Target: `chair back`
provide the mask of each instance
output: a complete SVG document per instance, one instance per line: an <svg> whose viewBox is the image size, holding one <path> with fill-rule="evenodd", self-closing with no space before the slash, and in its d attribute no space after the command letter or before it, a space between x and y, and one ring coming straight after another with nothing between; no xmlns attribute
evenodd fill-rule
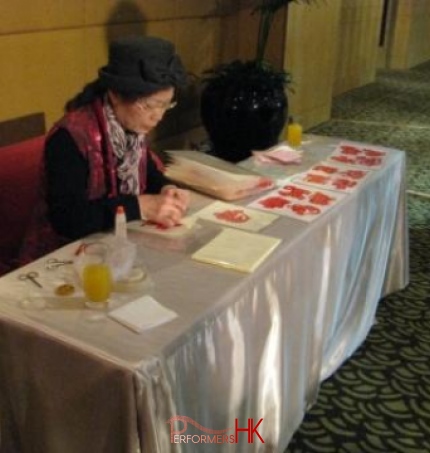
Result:
<svg viewBox="0 0 430 453"><path fill-rule="evenodd" d="M35 206L41 193L40 189L42 168L42 164L45 136L40 136L6 146L0 147L0 263L8 267L16 257L28 226Z"/></svg>

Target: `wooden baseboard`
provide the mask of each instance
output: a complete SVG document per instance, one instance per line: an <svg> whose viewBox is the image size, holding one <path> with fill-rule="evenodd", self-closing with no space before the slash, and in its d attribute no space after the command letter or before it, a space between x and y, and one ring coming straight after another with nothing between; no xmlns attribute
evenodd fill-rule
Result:
<svg viewBox="0 0 430 453"><path fill-rule="evenodd" d="M44 113L36 113L17 118L0 122L0 146L10 145L25 140L42 135L46 132L45 125L45 117Z"/></svg>

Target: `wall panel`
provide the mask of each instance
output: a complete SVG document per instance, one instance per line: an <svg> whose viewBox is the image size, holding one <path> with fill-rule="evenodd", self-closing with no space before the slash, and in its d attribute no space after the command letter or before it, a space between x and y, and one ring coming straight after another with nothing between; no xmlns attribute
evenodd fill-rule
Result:
<svg viewBox="0 0 430 453"><path fill-rule="evenodd" d="M108 42L116 37L128 34L146 34L164 37L174 42L188 70L196 76L221 62L228 62L236 58L249 59L254 57L257 35L257 15L251 16L253 0L0 0L0 99L0 121L40 112L44 113L48 129L62 113L64 103L87 83L96 77L98 68L106 63ZM383 0L329 0L319 1L311 5L291 4L287 15L284 10L277 14L267 50L267 58L276 66L283 67L292 72L295 92L289 94L290 112L301 119L305 128L326 120L330 117L332 96L374 80L377 61L377 47ZM407 67L430 59L430 0L393 0L397 20L390 28L390 51L387 60L392 67ZM195 83L182 93L182 104L179 108L179 118L167 121L157 135L167 141L169 135L185 137L188 129L194 133L199 130L198 87Z"/></svg>
<svg viewBox="0 0 430 453"><path fill-rule="evenodd" d="M33 32L54 29L61 29L81 26L84 20L85 0L15 0L2 0L0 3L0 35L27 32Z"/></svg>
<svg viewBox="0 0 430 453"><path fill-rule="evenodd" d="M383 5L383 0L343 0L341 5L336 52L337 57L333 93L335 95L369 83L374 81L378 64L378 47Z"/></svg>
<svg viewBox="0 0 430 453"><path fill-rule="evenodd" d="M234 2L230 0L96 0L16 0L0 2L0 56L1 60L0 83L1 90L0 121L38 112L44 112L48 129L63 112L64 103L97 75L98 68L105 64L107 59L108 42L117 37L129 34L145 34L163 37L174 42L188 71L196 75L235 54L237 47L233 16L226 16L233 11ZM195 111L182 111L183 120L165 127L167 132L180 133L179 129L193 125L198 119L196 104L188 99L184 104ZM197 95L192 86L184 96Z"/></svg>
<svg viewBox="0 0 430 453"><path fill-rule="evenodd" d="M84 47L84 33L82 29L70 29L72 30L51 31L0 36L0 51L2 66L0 73L1 100L0 107L0 120L9 119L36 112L44 112L48 125L61 114L65 100L81 86L86 74L85 62L81 52Z"/></svg>
<svg viewBox="0 0 430 453"><path fill-rule="evenodd" d="M332 97L332 90L336 59L337 43L337 34L341 0L332 0L328 2L310 5L292 5L288 11L287 34L287 43L284 63L288 71L292 74L293 82L291 86L294 92L288 94L289 102L289 113L302 123L306 128L327 120L330 116Z"/></svg>

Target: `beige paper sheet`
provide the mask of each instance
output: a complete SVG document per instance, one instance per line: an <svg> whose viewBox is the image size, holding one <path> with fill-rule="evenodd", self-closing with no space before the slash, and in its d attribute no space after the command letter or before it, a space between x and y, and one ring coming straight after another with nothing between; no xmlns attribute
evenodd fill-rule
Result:
<svg viewBox="0 0 430 453"><path fill-rule="evenodd" d="M193 259L199 261L237 270L244 272L253 272L281 242L281 239L270 237L255 233L252 233L226 228L211 241L192 255Z"/></svg>

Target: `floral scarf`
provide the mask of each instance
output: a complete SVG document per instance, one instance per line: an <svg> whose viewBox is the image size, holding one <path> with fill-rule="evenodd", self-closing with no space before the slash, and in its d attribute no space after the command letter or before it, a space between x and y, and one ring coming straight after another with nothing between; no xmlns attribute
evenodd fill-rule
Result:
<svg viewBox="0 0 430 453"><path fill-rule="evenodd" d="M142 150L144 147L145 135L126 131L122 127L117 120L113 110L106 96L103 103L104 112L107 120L107 129L112 146L113 152L117 159L116 169L119 180L119 192L123 194L138 195L140 190L139 171L139 165L142 155Z"/></svg>

